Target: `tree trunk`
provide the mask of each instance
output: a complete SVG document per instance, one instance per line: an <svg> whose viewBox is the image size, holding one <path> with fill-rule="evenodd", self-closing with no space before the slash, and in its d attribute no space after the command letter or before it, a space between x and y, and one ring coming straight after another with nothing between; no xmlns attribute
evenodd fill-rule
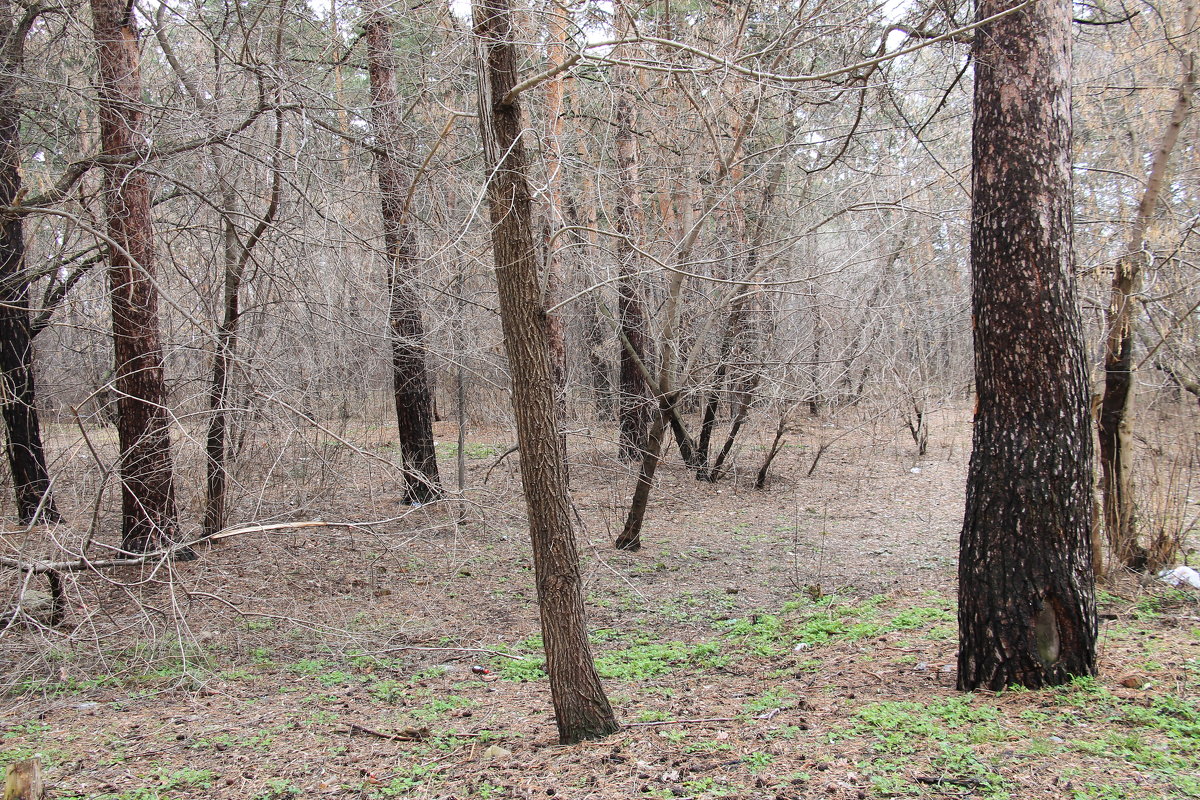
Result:
<svg viewBox="0 0 1200 800"><path fill-rule="evenodd" d="M212 374L208 396L210 416L205 441L206 465L206 491L202 529L205 536L213 536L227 524L228 448L232 371L238 347L240 320L240 294L243 277L252 252L270 227L278 211L282 188L283 132L283 109L275 109L275 132L271 153L272 178L267 208L244 242L238 234L238 220L244 216L238 211L240 193L238 184L230 175L228 164L221 146L216 144L211 151L212 164L221 198L223 268L222 317L217 329ZM154 32L164 56L213 133L219 129L219 120L208 93L203 90L178 58L170 40L164 16L168 6L164 4L159 7L155 20ZM282 58L282 23L275 36L275 57ZM278 103L278 87L274 87L274 99Z"/></svg>
<svg viewBox="0 0 1200 800"><path fill-rule="evenodd" d="M641 548L640 535L656 470L659 463L666 418L669 412L668 407L674 400L663 400L663 407L656 415L652 422L634 493L623 529L613 545L619 550L636 551Z"/></svg>
<svg viewBox="0 0 1200 800"><path fill-rule="evenodd" d="M376 169L380 190L385 252L388 268L389 324L392 347L393 379L397 424L406 481L406 503L421 504L442 496L433 433L434 413L431 386L426 360L425 333L421 316L414 234L408 219L407 204L411 186L397 151L402 134L401 107L395 87L395 61L390 20L379 0L366 0L365 32L375 134L382 152L376 155Z"/></svg>
<svg viewBox="0 0 1200 800"><path fill-rule="evenodd" d="M616 151L618 175L620 186L615 208L618 258L619 386L618 416L620 429L619 456L630 462L641 457L646 445L651 408L649 396L650 387L638 364L639 358L643 365L649 364L643 289L644 280L638 273L638 260L635 244L641 231L641 196L638 187L638 148L632 132L635 114L628 97L621 91L616 102Z"/></svg>
<svg viewBox="0 0 1200 800"><path fill-rule="evenodd" d="M95 38L97 43L100 130L103 156L118 162L105 164L103 187L109 240L108 255L118 412L119 468L122 483L123 549L140 553L177 540L178 535L167 407L159 333L150 194L144 174L128 165L145 145L142 130L141 91L137 27L133 6L121 0L91 0Z"/></svg>
<svg viewBox="0 0 1200 800"><path fill-rule="evenodd" d="M31 322L29 313L27 280L19 277L26 267L22 217L13 216L0 223L0 286L0 349L0 406L7 432L6 453L11 470L19 520L23 523L56 522L61 519L53 500L41 436L36 400ZM16 78L23 56L23 33L17 30L9 0L0 0L0 42L8 43L0 58L0 183L0 205L11 206L21 190L19 129L20 115L16 94Z"/></svg>
<svg viewBox="0 0 1200 800"><path fill-rule="evenodd" d="M1105 381L1098 430L1105 529L1113 562L1129 568L1146 568L1147 550L1138 543L1135 494L1132 472L1134 377L1133 347L1135 330L1135 315L1145 259L1146 234L1166 181L1167 166L1189 112L1196 85L1193 52L1183 50L1183 75L1169 122L1153 160L1126 251L1116 263L1106 317ZM1184 14L1184 30L1190 32L1195 24L1195 8L1189 3Z"/></svg>
<svg viewBox="0 0 1200 800"><path fill-rule="evenodd" d="M545 252L546 305L551 306L561 300L564 268L561 250L563 245L556 237L565 224L562 169L562 140L564 128L563 110L565 75L559 73L546 82L545 105L545 125L542 150L546 173L545 180L546 215L543 221L543 245ZM546 328L555 382L559 395L559 413L566 414L566 396L567 361L565 328L561 312L547 313ZM566 58L567 28L571 11L559 0L547 0L547 69L561 69Z"/></svg>
<svg viewBox="0 0 1200 800"><path fill-rule="evenodd" d="M538 284L526 153L521 137L521 112L516 98L504 99L517 83L517 51L511 40L511 12L507 0L479 0L474 8L480 82L479 115L486 167L490 176L487 189L503 333L512 376L512 390L524 493L527 505L546 660L560 742L568 744L612 734L619 728L594 666L589 645L577 548L571 524L564 446L559 431L551 363L545 328L544 293Z"/></svg>
<svg viewBox="0 0 1200 800"><path fill-rule="evenodd" d="M1037 0L1034 4L978 29L973 37L976 72L973 155L972 262L977 405L959 564L959 688L999 690L1014 684L1031 687L1062 683L1074 676L1095 674L1096 616L1090 546L1092 451L1086 366L1073 274L1071 213L1071 5L1069 0ZM981 0L976 13L981 20L1009 8L1008 0Z"/></svg>

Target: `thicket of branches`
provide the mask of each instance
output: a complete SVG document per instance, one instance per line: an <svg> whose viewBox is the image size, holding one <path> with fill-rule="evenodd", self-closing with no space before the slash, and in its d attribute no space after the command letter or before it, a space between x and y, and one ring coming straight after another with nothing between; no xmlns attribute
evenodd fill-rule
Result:
<svg viewBox="0 0 1200 800"><path fill-rule="evenodd" d="M931 410L967 400L971 387L968 261L971 8L946 3L563 3L547 0L518 9L522 88L543 282L561 340L562 406L569 427L595 427L637 456L660 406L703 477L720 479L726 433L746 421L785 431L813 414L891 415L925 451ZM424 349L439 416L471 425L509 425L508 384L491 266L469 21L459 4L390 4L401 130L382 142L371 112L362 8L347 4L319 7L293 0L137 3L145 127L133 164L151 186L161 330L184 538L198 535L204 518L206 432L211 421L214 361L221 350L231 273L240 307L219 412L228 416L228 525L320 514L320 492L274 490L290 480L337 490L337 458L376 458L381 482L404 483L400 460L348 451L368 430L393 427L389 281L375 172L385 150L396 153L412 183L402 201L411 230ZM4 76L19 114L21 191L3 211L24 223L25 271L5 275L6 286L27 289L36 346L35 366L54 494L64 517L107 542L116 448L107 432L115 411L111 323L103 257L106 246L92 23L84 5L3 1L10 52L23 39L24 58L9 58ZM1076 244L1097 393L1101 392L1113 270L1129 246L1154 153L1184 85L1197 39L1191 8L1090 5L1076 27ZM1184 122L1157 205L1135 249L1145 254L1134 314L1136 381L1142 392L1199 394L1197 125ZM1147 483L1146 520L1177 539L1189 522L1165 493L1179 492L1179 473Z"/></svg>

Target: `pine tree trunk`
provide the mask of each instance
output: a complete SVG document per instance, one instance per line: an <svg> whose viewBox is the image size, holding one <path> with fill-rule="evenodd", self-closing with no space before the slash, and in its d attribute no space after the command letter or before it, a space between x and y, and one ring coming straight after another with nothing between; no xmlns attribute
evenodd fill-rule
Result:
<svg viewBox="0 0 1200 800"><path fill-rule="evenodd" d="M162 356L160 344L150 194L144 174L123 163L105 165L103 186L109 242L108 255L118 412L119 468L122 484L123 548L140 553L177 540L178 532ZM121 0L91 0L98 59L99 113L103 156L131 161L143 145L138 36L133 6Z"/></svg>
<svg viewBox="0 0 1200 800"><path fill-rule="evenodd" d="M615 209L616 227L619 236L616 247L618 260L619 386L618 416L620 432L619 454L622 459L633 461L641 458L646 445L651 415L650 387L637 361L648 366L649 351L643 289L644 280L638 273L638 261L635 243L641 231L641 196L638 186L638 150L632 131L635 113L628 98L622 93L616 101L616 150L620 187Z"/></svg>
<svg viewBox="0 0 1200 800"><path fill-rule="evenodd" d="M424 503L441 497L441 482L437 464L433 429L434 413L431 383L426 362L425 333L420 310L415 239L406 206L410 184L397 150L402 135L401 106L395 87L395 67L391 23L378 0L366 0L365 33L372 102L372 120L382 154L376 154L376 170L380 189L385 252L388 268L389 324L392 347L393 383L398 431L406 482L406 503Z"/></svg>
<svg viewBox="0 0 1200 800"><path fill-rule="evenodd" d="M1013 684L1040 687L1095 673L1096 617L1090 547L1092 450L1086 365L1072 266L1070 70L1071 59L1070 0L1037 0L1033 5L978 29L973 37L976 74L973 156L972 259L977 405L959 564L959 688L999 690ZM1008 0L980 0L977 13L981 20L1009 8Z"/></svg>
<svg viewBox="0 0 1200 800"><path fill-rule="evenodd" d="M538 282L526 153L521 137L521 111L516 99L505 102L506 95L517 83L517 53L511 39L511 12L507 0L479 0L474 8L480 91L479 118L489 180L487 189L503 333L510 366L523 489L527 506L547 668L560 740L565 745L610 734L619 729L594 666L587 636L582 581L575 538L571 524L564 445L559 433L550 355L545 328L544 294Z"/></svg>
<svg viewBox="0 0 1200 800"><path fill-rule="evenodd" d="M29 313L27 281L18 277L26 267L22 219L14 215L0 223L0 298L0 406L7 432L6 451L15 490L18 518L22 523L59 521L60 517L50 491L50 483L40 431L33 364L33 335ZM7 42L0 70L0 205L10 206L21 190L19 129L20 119L15 82L23 47L11 38L20 35L14 25L9 0L0 0L0 41Z"/></svg>

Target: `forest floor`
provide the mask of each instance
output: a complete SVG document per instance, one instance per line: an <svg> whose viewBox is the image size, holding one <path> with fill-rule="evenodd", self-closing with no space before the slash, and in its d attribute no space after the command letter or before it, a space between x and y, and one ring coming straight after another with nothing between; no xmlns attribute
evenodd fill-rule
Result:
<svg viewBox="0 0 1200 800"><path fill-rule="evenodd" d="M51 797L150 800L158 798L777 798L1200 798L1200 594L1129 577L1103 587L1099 676L1053 690L965 694L955 691L955 559L971 428L960 411L935 417L930 449L922 458L895 419L802 419L761 492L751 484L771 432L750 433L726 481L701 484L675 459L661 468L639 553L612 550L633 479L606 436L572 435L572 478L593 646L622 730L601 741L559 747L541 661L531 564L514 454L496 464L512 438L503 430L474 430L466 449L468 502L405 509L378 464L395 456L385 430L349 427L324 445L319 477L273 453L243 484L282 487L260 492L246 518L359 524L243 533L206 547L197 561L69 577L67 623L58 630L12 624L0 637L0 763L40 754ZM443 475L453 479L455 446L442 444ZM45 530L0 540L18 548ZM1182 416L1186 437L1196 437L1195 412ZM8 575L1 598L16 596L16 578ZM813 473L806 474L819 447L829 443ZM438 435L453 440L454 426L441 423Z"/></svg>

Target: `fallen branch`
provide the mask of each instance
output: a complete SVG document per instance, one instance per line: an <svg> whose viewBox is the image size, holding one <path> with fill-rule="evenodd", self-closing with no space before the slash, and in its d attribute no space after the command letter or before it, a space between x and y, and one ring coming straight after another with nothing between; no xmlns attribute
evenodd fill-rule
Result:
<svg viewBox="0 0 1200 800"><path fill-rule="evenodd" d="M351 735L359 733L391 741L419 741L430 738L431 734L429 727L419 728L408 726L395 733L382 732L353 722L348 722L348 731Z"/></svg>
<svg viewBox="0 0 1200 800"><path fill-rule="evenodd" d="M626 723L622 726L626 728L676 725L718 723L736 721L737 718L729 717L723 717L719 718L704 718L682 719L659 721Z"/></svg>
<svg viewBox="0 0 1200 800"><path fill-rule="evenodd" d="M251 525L239 528L227 529L210 536L202 536L137 556L94 560L82 555L77 559L62 561L37 560L28 562L8 557L0 557L0 565L35 574L55 572L73 572L130 566L140 566L148 563L169 559L195 545L210 541L244 534L321 527L365 528L361 523L341 522L305 521L297 522ZM18 531L0 531L0 536L21 533Z"/></svg>

